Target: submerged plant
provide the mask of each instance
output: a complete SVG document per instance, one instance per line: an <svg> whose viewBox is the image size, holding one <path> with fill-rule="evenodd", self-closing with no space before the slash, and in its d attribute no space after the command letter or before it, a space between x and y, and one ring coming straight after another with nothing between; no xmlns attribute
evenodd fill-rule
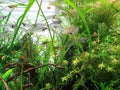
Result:
<svg viewBox="0 0 120 90"><path fill-rule="evenodd" d="M120 79L119 81L120 75L120 58L119 54L120 50L119 31L119 9L117 12L113 3L102 0L98 1L99 0L91 0L93 1L85 0L87 1L79 0L66 0L62 1L58 0L60 2L51 3L59 8L61 12L59 16L65 18L68 24L64 24L64 19L62 23L64 26L59 33L52 32L46 16L41 8L42 2L35 1L39 7L35 23L36 26L39 15L42 15L46 23L50 37L51 38L45 38L41 36L36 36L38 40L34 43L31 36L35 32L27 32L16 41L16 35L18 35L19 30L25 16L34 2L33 0L28 2L28 4L22 16L18 20L16 25L18 26L15 30L14 36L10 42L11 43L3 43L1 38L0 38L2 45L2 49L0 46L0 76L2 76L1 80L5 80L11 90L21 89L21 90L25 89L32 90L30 89L40 90L38 89L45 90L85 90L91 89L89 90L114 89L120 89L119 85ZM5 87L1 81L0 86ZM63 6L58 3L63 3ZM34 29L34 25L33 27L32 29Z"/></svg>

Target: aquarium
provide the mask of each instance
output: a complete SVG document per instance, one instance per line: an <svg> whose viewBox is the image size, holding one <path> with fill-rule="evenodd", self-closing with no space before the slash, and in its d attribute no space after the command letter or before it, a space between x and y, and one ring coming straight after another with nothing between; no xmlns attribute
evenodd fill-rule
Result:
<svg viewBox="0 0 120 90"><path fill-rule="evenodd" d="M120 5L120 0L4 0L0 0L0 90L119 90L120 88Z"/></svg>

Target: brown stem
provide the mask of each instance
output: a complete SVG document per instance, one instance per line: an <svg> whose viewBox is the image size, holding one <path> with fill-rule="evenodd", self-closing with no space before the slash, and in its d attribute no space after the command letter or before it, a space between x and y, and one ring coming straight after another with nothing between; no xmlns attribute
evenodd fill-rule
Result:
<svg viewBox="0 0 120 90"><path fill-rule="evenodd" d="M24 70L23 73L26 73L39 68L50 65L55 67L59 69L64 69L64 67L62 67L62 66L58 64L49 63L47 64L41 64L34 67L30 67ZM10 81L16 77L17 76L12 76L14 77L8 78L10 79L6 81ZM18 77L20 74L17 74Z"/></svg>
<svg viewBox="0 0 120 90"><path fill-rule="evenodd" d="M47 63L49 64L41 64L35 67L33 67L29 68L22 72L24 72L25 73L35 69L40 68L47 65L50 65L60 69L64 69L65 68L60 65L51 63Z"/></svg>
<svg viewBox="0 0 120 90"><path fill-rule="evenodd" d="M23 90L25 90L30 87L34 85L31 83L29 83L23 86Z"/></svg>
<svg viewBox="0 0 120 90"><path fill-rule="evenodd" d="M0 79L4 85L5 89L8 90L9 90L9 88L7 84L4 79L3 80L1 76L0 75Z"/></svg>

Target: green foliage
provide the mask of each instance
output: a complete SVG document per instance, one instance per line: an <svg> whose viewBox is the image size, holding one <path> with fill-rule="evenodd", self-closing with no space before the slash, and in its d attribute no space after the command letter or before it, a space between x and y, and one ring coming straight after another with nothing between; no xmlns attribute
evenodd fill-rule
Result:
<svg viewBox="0 0 120 90"><path fill-rule="evenodd" d="M0 72L2 77L11 90L20 90L24 89L31 90L119 90L120 88L119 84L120 80L120 44L119 38L120 31L119 33L120 24L119 19L120 19L119 15L119 11L116 4L102 0L99 1L97 0L68 0L53 2L50 4L57 6L62 12L60 16L64 17L68 22L69 26L65 26L66 29L62 30L61 34L52 33L47 19L41 8L42 3L34 0L30 0L23 14L18 18L16 25L19 26L15 28L14 36L11 41L11 38L8 43L4 43L4 39L0 37ZM40 13L43 17L49 30L50 38L46 38L39 36L35 36L38 38L37 42L33 42L31 36L33 32L27 33L20 38L16 41L16 37L20 29L21 24L22 24L25 17L34 2L35 1L37 4L39 9L36 17L35 24L37 24L37 20ZM7 24L11 15L12 11L8 15L5 21L0 20L0 24L4 23ZM3 90L4 86L2 82L0 82L0 86L2 86L1 90ZM4 28L0 28L1 32L0 33L4 34ZM64 4L63 8L59 3ZM25 6L24 4L20 4L20 5ZM15 5L19 6L19 3ZM38 43L41 42L41 44Z"/></svg>
<svg viewBox="0 0 120 90"><path fill-rule="evenodd" d="M14 36L11 43L11 48L13 45L13 43L15 39L21 25L25 17L29 10L32 6L34 2L34 0L30 0L27 6L26 7L24 12L23 15L21 15L17 21L16 25L17 27L15 29Z"/></svg>

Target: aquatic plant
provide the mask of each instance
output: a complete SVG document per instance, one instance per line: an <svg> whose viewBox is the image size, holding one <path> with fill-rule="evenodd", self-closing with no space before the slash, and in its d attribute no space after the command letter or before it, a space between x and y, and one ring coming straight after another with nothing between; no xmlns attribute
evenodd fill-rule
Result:
<svg viewBox="0 0 120 90"><path fill-rule="evenodd" d="M38 0L30 0L28 4L26 5L25 10L22 15L17 20L14 34L11 39L6 40L10 42L5 42L3 38L0 37L0 80L3 82L0 82L0 89L2 90L6 89L19 90L34 90L32 89L39 90L46 90L44 89L51 90L88 90L86 89L95 90L104 90L120 89L119 85L120 79L120 62L119 58L120 58L119 52L120 52L119 30L120 26L119 15L119 9L117 3L111 1L99 0L101 1L95 0L85 0L87 1L79 0L65 0L63 1L59 0L56 2L51 2L50 5L55 5L60 11L57 16L60 19L63 26L59 34L56 30L51 30L50 25L52 25L48 23L48 19L45 15L42 9L41 10L42 0L39 3ZM49 34L50 38L46 38L38 35L33 35L37 38L37 42L33 42L32 38L33 32L25 32L25 34L19 34L19 31L22 24L25 25L24 20L25 17L34 2L36 2L38 6L38 10L37 15L35 18L35 23L32 29L34 29L38 22L38 17L42 15L47 27ZM11 15L12 11L2 20L0 20L0 25L7 24ZM0 28L2 34L5 35L5 27ZM10 5L9 8L16 8L16 5ZM50 9L50 6L46 8ZM66 23L67 20L67 25Z"/></svg>

